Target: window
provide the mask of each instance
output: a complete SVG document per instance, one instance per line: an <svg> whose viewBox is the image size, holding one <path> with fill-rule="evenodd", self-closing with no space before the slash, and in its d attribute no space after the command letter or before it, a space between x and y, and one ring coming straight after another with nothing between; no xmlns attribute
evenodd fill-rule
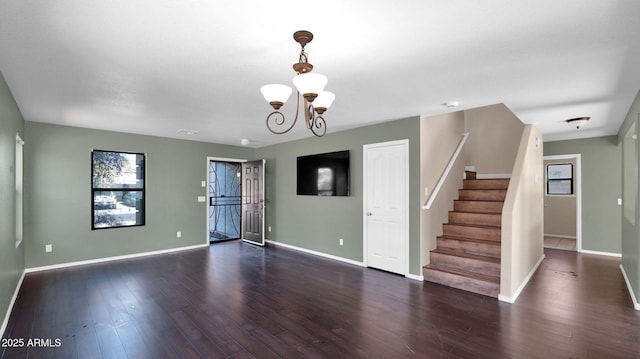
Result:
<svg viewBox="0 0 640 359"><path fill-rule="evenodd" d="M112 151L92 150L92 229L97 229L132 226L140 226L145 224L145 155L139 153L117 152Z"/></svg>
<svg viewBox="0 0 640 359"><path fill-rule="evenodd" d="M551 164L547 165L547 195L573 195L573 164L567 163L569 164Z"/></svg>

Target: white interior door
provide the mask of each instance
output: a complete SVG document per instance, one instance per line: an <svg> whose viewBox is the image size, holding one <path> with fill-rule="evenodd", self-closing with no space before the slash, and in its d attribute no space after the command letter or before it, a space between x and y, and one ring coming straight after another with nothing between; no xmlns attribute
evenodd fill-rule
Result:
<svg viewBox="0 0 640 359"><path fill-rule="evenodd" d="M409 167L408 156L408 140L397 141L366 145L363 148L364 167L363 171L364 205L364 259L367 266L405 275L409 273L408 262L408 178Z"/></svg>

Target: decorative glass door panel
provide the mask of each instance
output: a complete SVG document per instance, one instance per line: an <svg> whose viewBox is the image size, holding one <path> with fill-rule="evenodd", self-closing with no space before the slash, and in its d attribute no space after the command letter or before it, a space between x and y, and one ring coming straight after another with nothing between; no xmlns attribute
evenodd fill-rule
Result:
<svg viewBox="0 0 640 359"><path fill-rule="evenodd" d="M232 239L239 239L241 236L241 163L210 161L209 166L209 234L210 242Z"/></svg>

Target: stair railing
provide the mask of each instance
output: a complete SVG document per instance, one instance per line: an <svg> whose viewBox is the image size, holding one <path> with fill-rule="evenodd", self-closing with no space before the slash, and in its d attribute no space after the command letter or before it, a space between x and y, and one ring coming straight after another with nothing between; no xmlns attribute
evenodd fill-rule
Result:
<svg viewBox="0 0 640 359"><path fill-rule="evenodd" d="M440 177L434 189L429 197L425 203L422 207L424 209L430 209L431 206L438 194L447 177L458 157L470 133L465 132L462 137L459 143L451 157L448 163Z"/></svg>

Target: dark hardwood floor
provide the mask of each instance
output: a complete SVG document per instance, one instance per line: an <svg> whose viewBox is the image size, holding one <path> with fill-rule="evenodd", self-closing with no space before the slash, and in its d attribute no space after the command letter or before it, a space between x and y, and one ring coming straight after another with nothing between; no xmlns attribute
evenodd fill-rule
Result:
<svg viewBox="0 0 640 359"><path fill-rule="evenodd" d="M546 250L547 258L515 304L504 303L487 297L330 260L282 248L261 248L235 241L217 244L207 248L164 255L27 274L2 343L24 340L24 347L0 348L1 358L336 358L640 358L640 313L634 310L619 268L619 259L551 249Z"/></svg>

